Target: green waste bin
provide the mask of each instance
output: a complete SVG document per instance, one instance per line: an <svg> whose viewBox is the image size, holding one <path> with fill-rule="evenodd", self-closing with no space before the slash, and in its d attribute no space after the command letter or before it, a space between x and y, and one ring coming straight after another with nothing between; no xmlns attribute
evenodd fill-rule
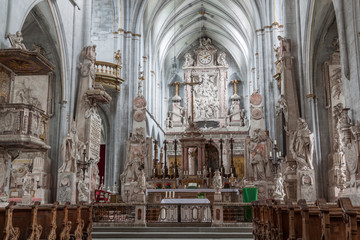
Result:
<svg viewBox="0 0 360 240"><path fill-rule="evenodd" d="M258 190L257 188L243 188L243 202L245 203L249 203L257 200ZM252 211L251 206L245 206L244 209L244 221L247 222L251 222L252 220Z"/></svg>

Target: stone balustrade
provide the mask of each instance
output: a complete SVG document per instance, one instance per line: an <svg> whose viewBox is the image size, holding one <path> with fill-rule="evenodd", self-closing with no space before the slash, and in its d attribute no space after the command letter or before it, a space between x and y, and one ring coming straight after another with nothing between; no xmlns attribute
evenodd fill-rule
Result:
<svg viewBox="0 0 360 240"><path fill-rule="evenodd" d="M46 135L47 123L49 118L44 112L44 111L32 105L24 104L1 104L0 111L0 145L6 146L9 148L36 149L41 150L51 149L46 143Z"/></svg>
<svg viewBox="0 0 360 240"><path fill-rule="evenodd" d="M108 62L100 61L96 61L95 66L96 82L101 84L105 87L107 88L114 89L119 92L121 83L125 80L120 77L120 73L122 66L120 65Z"/></svg>

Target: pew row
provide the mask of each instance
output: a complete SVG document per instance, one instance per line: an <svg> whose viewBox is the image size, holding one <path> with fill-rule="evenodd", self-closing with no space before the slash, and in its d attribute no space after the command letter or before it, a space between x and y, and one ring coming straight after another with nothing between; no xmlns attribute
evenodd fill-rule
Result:
<svg viewBox="0 0 360 240"><path fill-rule="evenodd" d="M92 205L71 205L68 203L64 205L60 205L56 202L51 205L40 205L39 201L29 206L16 206L16 202L10 202L6 208L0 208L0 239L9 240L34 240L45 239L50 240L54 240L58 239L63 240L74 239L78 240L87 239L91 239L92 229L92 215L93 209Z"/></svg>
<svg viewBox="0 0 360 240"><path fill-rule="evenodd" d="M301 239L305 240L320 239L349 239L354 240L360 239L360 207L353 207L349 198L341 198L335 203L327 203L323 200L319 199L313 204L307 204L305 200L300 200L296 203L288 201L284 202L272 200L260 201L252 202L253 224L253 231L254 239L285 239L294 240Z"/></svg>

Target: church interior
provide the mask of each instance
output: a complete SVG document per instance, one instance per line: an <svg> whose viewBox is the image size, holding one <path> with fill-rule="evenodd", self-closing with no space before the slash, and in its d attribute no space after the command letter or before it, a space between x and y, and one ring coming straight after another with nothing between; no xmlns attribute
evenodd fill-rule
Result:
<svg viewBox="0 0 360 240"><path fill-rule="evenodd" d="M63 0L0 0L0 238L6 239L193 239L197 238L218 239L358 239L360 231L360 1L355 0Z"/></svg>

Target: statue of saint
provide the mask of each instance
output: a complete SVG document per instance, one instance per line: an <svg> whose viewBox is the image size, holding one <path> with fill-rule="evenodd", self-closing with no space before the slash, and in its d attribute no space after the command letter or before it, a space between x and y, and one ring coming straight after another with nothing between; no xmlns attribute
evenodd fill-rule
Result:
<svg viewBox="0 0 360 240"><path fill-rule="evenodd" d="M139 169L143 161L142 160L143 156L142 155L139 151L135 151L132 155L130 159L126 163L124 171L121 177L123 182L125 183L134 182L138 181L138 177L140 176L140 172L141 170Z"/></svg>
<svg viewBox="0 0 360 240"><path fill-rule="evenodd" d="M213 186L216 191L216 192L220 192L220 189L222 189L222 178L220 174L220 171L218 170L216 170L215 173L213 180Z"/></svg>
<svg viewBox="0 0 360 240"><path fill-rule="evenodd" d="M63 164L59 169L58 171L59 173L66 172L72 172L76 173L77 171L77 161L81 160L81 152L84 147L84 143L81 142L78 138L76 127L76 123L77 122L73 121L71 127L71 131L69 135L64 138L61 148L61 152L62 156Z"/></svg>
<svg viewBox="0 0 360 240"><path fill-rule="evenodd" d="M138 185L142 194L144 191L144 189L145 191L147 187L146 184L147 186L146 182L146 178L145 174L144 169L141 169L140 175L138 177Z"/></svg>
<svg viewBox="0 0 360 240"><path fill-rule="evenodd" d="M304 119L299 118L297 122L297 129L294 131L287 131L287 133L290 137L290 151L293 157L297 161L299 169L313 169L313 157L314 145L313 147L314 138L313 133L308 129L308 125Z"/></svg>
<svg viewBox="0 0 360 240"><path fill-rule="evenodd" d="M262 155L260 151L260 149L257 149L254 156L251 159L251 164L253 168L254 176L255 180L264 180L266 179L265 168L265 159Z"/></svg>

